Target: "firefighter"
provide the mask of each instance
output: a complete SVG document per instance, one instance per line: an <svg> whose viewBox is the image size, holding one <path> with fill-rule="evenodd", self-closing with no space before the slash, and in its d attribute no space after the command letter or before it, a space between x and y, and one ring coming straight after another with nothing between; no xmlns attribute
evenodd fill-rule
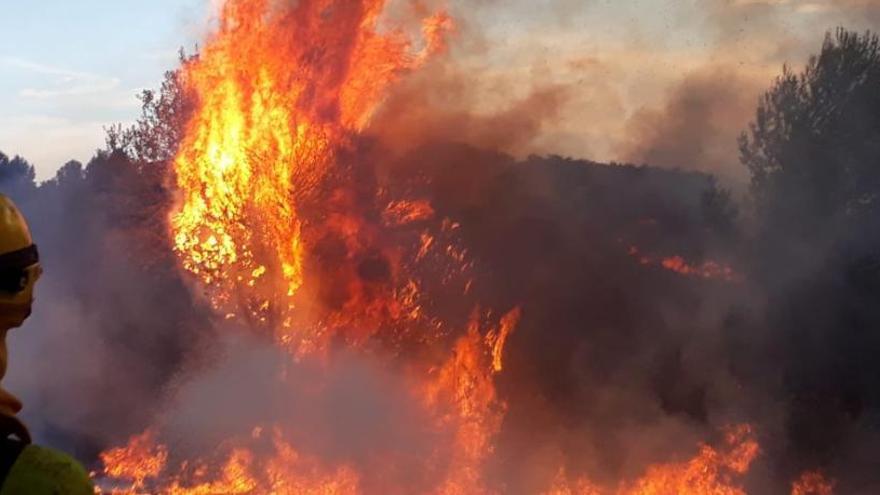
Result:
<svg viewBox="0 0 880 495"><path fill-rule="evenodd" d="M32 444L29 431L16 416L23 406L17 398L0 386L0 495L93 495L95 491L87 473L79 463L64 453ZM6 335L9 330L20 326L31 313L34 286L42 271L38 257L38 253L25 220L12 201L0 193L0 381L5 374L7 367Z"/></svg>

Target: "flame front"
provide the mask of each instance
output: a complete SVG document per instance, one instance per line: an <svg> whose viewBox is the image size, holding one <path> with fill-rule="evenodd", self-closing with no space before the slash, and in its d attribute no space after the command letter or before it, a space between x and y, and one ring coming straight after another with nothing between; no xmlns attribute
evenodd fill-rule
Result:
<svg viewBox="0 0 880 495"><path fill-rule="evenodd" d="M749 425L737 425L726 430L722 448L717 448L707 445L701 445L697 455L686 462L652 465L642 477L631 483L623 483L619 488L602 490L587 479L568 480L563 469L559 472L552 488L543 495L746 495L738 485L738 478L746 473L759 452L759 446Z"/></svg>

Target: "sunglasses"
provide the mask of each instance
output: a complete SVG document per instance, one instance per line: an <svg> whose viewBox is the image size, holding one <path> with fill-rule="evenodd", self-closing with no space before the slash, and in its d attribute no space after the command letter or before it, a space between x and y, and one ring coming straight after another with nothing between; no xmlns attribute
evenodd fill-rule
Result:
<svg viewBox="0 0 880 495"><path fill-rule="evenodd" d="M25 248L0 255L0 292L10 294L18 294L27 288L30 283L40 275L39 267L31 268L39 262L39 255L36 245L33 244Z"/></svg>

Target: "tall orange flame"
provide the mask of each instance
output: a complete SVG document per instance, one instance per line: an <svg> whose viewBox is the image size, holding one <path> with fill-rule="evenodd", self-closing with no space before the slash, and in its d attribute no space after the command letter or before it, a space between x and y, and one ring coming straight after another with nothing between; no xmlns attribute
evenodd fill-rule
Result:
<svg viewBox="0 0 880 495"><path fill-rule="evenodd" d="M229 0L223 5L218 28L197 59L186 66L184 79L198 98L196 114L189 123L174 166L181 202L171 215L174 244L185 268L199 276L212 292L212 301L221 309L270 325L290 327L291 310L305 277L305 229L335 229L344 235L357 236L359 227L344 216L331 216L325 211L307 216L305 211L337 164L339 152L349 145L351 136L365 125L391 83L443 47L443 33L450 28L450 20L441 12L424 19L424 48L414 52L411 40L399 29L380 32L378 27L385 0L338 1L332 0L303 0L282 9L269 0Z"/></svg>

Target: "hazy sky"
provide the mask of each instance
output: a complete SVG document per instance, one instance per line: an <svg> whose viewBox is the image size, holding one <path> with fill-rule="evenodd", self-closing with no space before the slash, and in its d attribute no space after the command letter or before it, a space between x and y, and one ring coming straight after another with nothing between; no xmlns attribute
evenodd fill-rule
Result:
<svg viewBox="0 0 880 495"><path fill-rule="evenodd" d="M466 59L477 75L474 91L483 93L478 111L491 112L544 87L553 87L565 94L561 107L534 138L511 152L554 152L603 160L618 159L687 166L736 176L734 137L747 122L759 92L767 87L786 61L798 67L818 48L824 32L840 24L860 30L875 27L880 16L879 0L451 0L455 15L484 36L485 50L475 51ZM69 158L85 162L103 142L103 127L116 122L129 122L137 116L139 89L157 86L163 71L174 65L177 48L194 46L208 18L210 0L101 1L97 0L0 0L0 152L22 155L36 165L40 179L48 177Z"/></svg>
<svg viewBox="0 0 880 495"><path fill-rule="evenodd" d="M799 70L813 53L818 53L825 33L839 26L860 31L880 27L880 0L581 0L573 1L484 0L484 11L494 11L497 15L481 15L495 58L505 62L486 67L477 84L485 84L484 101L492 101L493 87L504 86L508 95L550 88L562 94L559 110L544 119L539 135L518 152L554 153L600 160L621 160L703 170L742 183L747 174L738 161L736 139L753 116L758 99L787 64Z"/></svg>

